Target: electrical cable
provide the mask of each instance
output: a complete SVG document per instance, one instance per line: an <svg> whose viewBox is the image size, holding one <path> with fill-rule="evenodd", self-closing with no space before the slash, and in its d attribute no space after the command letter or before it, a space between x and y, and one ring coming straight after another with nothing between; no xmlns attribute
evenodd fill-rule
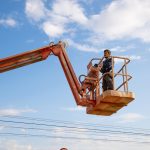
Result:
<svg viewBox="0 0 150 150"><path fill-rule="evenodd" d="M148 133L133 132L129 131L131 132L127 131L121 131L117 130L119 131L104 129L90 128L77 127L73 126L58 125L50 124L41 123L27 122L19 121L5 120L0 120L0 122L11 123L18 124L33 125L39 126L54 127L66 128L73 129L78 129L85 130L90 131L88 130L97 132L101 131L113 133L116 134L114 133L118 134L116 133L121 134L119 133L124 134L128 134L137 135L150 136L150 134Z"/></svg>
<svg viewBox="0 0 150 150"><path fill-rule="evenodd" d="M22 134L14 133L7 132L3 133L0 133L0 135L11 136L20 136L29 137L33 137L42 138L40 137L45 138L53 138L57 139L56 138L60 139L79 140L83 140L98 141L102 141L106 142L110 141L114 142L118 142L133 143L148 144L150 144L150 142L140 141L135 141L131 140L133 141L125 140L111 139L93 138L86 138L72 137L57 136L42 135L41 133L41 135L35 134Z"/></svg>

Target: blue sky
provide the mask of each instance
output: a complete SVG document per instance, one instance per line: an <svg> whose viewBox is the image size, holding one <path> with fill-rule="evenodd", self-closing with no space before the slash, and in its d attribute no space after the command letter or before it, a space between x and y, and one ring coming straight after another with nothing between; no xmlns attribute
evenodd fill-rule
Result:
<svg viewBox="0 0 150 150"><path fill-rule="evenodd" d="M51 56L45 61L27 66L1 74L0 87L1 94L0 101L0 115L11 115L46 118L61 120L85 122L97 124L106 124L124 127L125 126L145 129L150 127L150 120L149 116L150 112L149 106L150 104L149 97L150 71L148 66L150 62L149 56L150 50L150 0L117 0L113 1L109 0L100 1L96 0L36 0L0 0L0 58L2 58L44 46L53 40L56 44L59 40L68 41L67 52L77 76L86 73L86 66L92 57L102 57L104 49L109 48L114 56L125 56L130 58L131 62L128 69L133 78L130 82L129 87L136 95L136 100L114 115L109 117L95 116L86 114L84 109L76 106L74 99L60 64L58 58ZM110 145L101 141L93 143L92 141L78 142L80 141L69 141L61 139L57 140L53 139L47 139L39 143L40 139L30 138L6 137L1 136L0 143L3 143L0 150L7 150L11 148L12 150L35 150L42 149L47 150L49 149L54 150L58 149L64 144L72 150L76 149L81 150L85 149L90 150L94 149L99 150L99 147L103 147L104 150L114 149L119 150L121 147L125 149L149 149L148 145L141 145L111 142ZM7 128L0 128L0 132L7 132ZM15 149L15 144L17 148Z"/></svg>

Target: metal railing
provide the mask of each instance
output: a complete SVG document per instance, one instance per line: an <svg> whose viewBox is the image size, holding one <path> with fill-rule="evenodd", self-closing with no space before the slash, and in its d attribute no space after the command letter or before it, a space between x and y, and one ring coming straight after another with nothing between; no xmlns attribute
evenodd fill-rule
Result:
<svg viewBox="0 0 150 150"><path fill-rule="evenodd" d="M106 74L110 74L112 76L113 90L118 90L122 87L123 87L123 91L128 92L128 82L132 77L132 76L128 74L127 69L127 65L130 61L130 59L125 57L111 56L112 60L112 71L107 73L105 73L99 78L99 82L100 82L104 79L103 78ZM123 60L123 63L118 71L115 71L115 59L118 59ZM116 81L115 80L117 76L122 76L122 80L121 84L116 87L115 86ZM104 58L104 57L100 60L99 64L101 64L103 62Z"/></svg>
<svg viewBox="0 0 150 150"><path fill-rule="evenodd" d="M113 88L112 90L128 92L129 88L128 87L128 83L132 76L128 74L127 70L127 66L130 61L129 59L125 57L111 56L112 62L112 68L110 72L107 72L103 74L100 73L100 70L103 64L104 59L105 59L104 57L100 59L101 58L95 58L91 59L91 60L87 66L87 75L83 75L83 74L79 76L79 80L82 86L84 82L86 85L87 81L89 83L89 87L87 86L85 94L85 97L90 97L91 100L96 100L96 96L97 97L102 94L103 94L102 85L103 80L104 76L108 74L111 76L112 80ZM95 68L95 66L98 70L96 71L96 75L94 75L95 71L90 77L91 69ZM119 61L122 60L122 63L117 63L117 58ZM97 61L96 63L96 67L95 65L95 61ZM80 79L83 78L82 80ZM118 78L119 76L119 80ZM89 88L90 87L92 88Z"/></svg>

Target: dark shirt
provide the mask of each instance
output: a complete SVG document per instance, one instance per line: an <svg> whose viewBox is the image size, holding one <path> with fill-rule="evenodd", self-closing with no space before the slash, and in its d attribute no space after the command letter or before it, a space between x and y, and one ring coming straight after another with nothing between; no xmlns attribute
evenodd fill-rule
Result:
<svg viewBox="0 0 150 150"><path fill-rule="evenodd" d="M110 57L108 58L107 58L103 61L103 65L100 71L102 74L107 73L105 72L110 72L112 69L112 58Z"/></svg>

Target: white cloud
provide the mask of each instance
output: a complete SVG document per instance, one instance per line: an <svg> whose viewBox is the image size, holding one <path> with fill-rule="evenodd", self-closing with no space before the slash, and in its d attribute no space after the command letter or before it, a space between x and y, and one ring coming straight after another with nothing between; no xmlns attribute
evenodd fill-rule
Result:
<svg viewBox="0 0 150 150"><path fill-rule="evenodd" d="M64 34L68 36L68 38L75 37L78 35L78 31L86 35L84 40L85 42L81 44L77 43L70 39L70 44L80 50L85 51L98 52L100 48L99 49L100 42L104 43L110 40L117 40L128 39L126 40L135 39L139 39L145 42L150 42L150 27L149 29L150 21L150 1L146 0L140 1L142 0L118 0L112 1L102 8L99 8L99 13L92 14L87 16L86 10L83 6L80 0L55 0L52 2L49 0L26 0L26 5L25 10L27 17L33 21L39 28L43 30L46 35L50 38L61 38ZM112 48L112 51L117 51L122 52L127 51L121 47ZM95 3L93 0L91 2Z"/></svg>
<svg viewBox="0 0 150 150"><path fill-rule="evenodd" d="M119 118L121 119L121 122L126 123L131 122L135 122L141 120L143 120L145 117L143 115L136 113L128 113L123 115L122 114Z"/></svg>
<svg viewBox="0 0 150 150"><path fill-rule="evenodd" d="M131 44L126 45L128 46L119 46L119 45L115 47L110 48L111 51L114 52L125 52L136 48L135 45Z"/></svg>
<svg viewBox="0 0 150 150"><path fill-rule="evenodd" d="M67 41L69 44L70 45L74 47L79 50L89 52L99 52L99 49L91 45L87 44L81 44L77 43L70 39L67 39Z"/></svg>
<svg viewBox="0 0 150 150"><path fill-rule="evenodd" d="M126 149L131 150L140 150L142 149L147 150L149 149L149 145L147 144L148 145L140 144L142 145L135 143L130 143L124 142L126 143L115 142L107 141L107 139L104 141L99 141L101 140L97 141L80 141L72 140L74 141L69 140L69 142L66 141L64 145L69 149L67 150L73 150L71 149L76 150L101 150L99 149L106 150L128 150ZM52 149L58 149L57 146L53 146ZM62 139L60 142L59 140L59 143L64 142ZM79 145L80 142L80 147Z"/></svg>
<svg viewBox="0 0 150 150"><path fill-rule="evenodd" d="M84 16L84 11L82 7L74 0L56 0L56 2L54 3L52 11L58 15L66 17L70 20L74 21L81 24L85 24L87 21L87 19L85 15Z"/></svg>
<svg viewBox="0 0 150 150"><path fill-rule="evenodd" d="M2 131L5 127L6 126L0 125L0 131Z"/></svg>
<svg viewBox="0 0 150 150"><path fill-rule="evenodd" d="M129 59L134 60L140 60L141 58L141 56L133 55L129 56L127 56Z"/></svg>
<svg viewBox="0 0 150 150"><path fill-rule="evenodd" d="M50 37L57 37L62 35L65 31L64 32L64 27L56 24L50 23L52 22L46 21L48 22L44 22L42 27L45 33Z"/></svg>
<svg viewBox="0 0 150 150"><path fill-rule="evenodd" d="M28 17L35 21L38 21L44 18L45 16L45 12L46 10L44 5L44 1L42 0L27 0L26 3L25 12Z"/></svg>
<svg viewBox="0 0 150 150"><path fill-rule="evenodd" d="M137 55L126 55L122 56L119 57L122 57L127 58L131 60L132 61L136 61L141 60L141 56ZM121 59L115 58L115 64L122 63L124 62L124 59Z"/></svg>
<svg viewBox="0 0 150 150"><path fill-rule="evenodd" d="M23 113L34 113L37 111L33 109L0 109L0 114L1 116L10 115L14 116L17 115L21 115Z"/></svg>
<svg viewBox="0 0 150 150"><path fill-rule="evenodd" d="M111 51L114 52L121 52L128 51L126 49L119 46L111 48Z"/></svg>
<svg viewBox="0 0 150 150"><path fill-rule="evenodd" d="M33 150L33 148L30 144L26 145L21 144L14 140L1 140L0 143L0 150L11 150L9 149L14 150Z"/></svg>
<svg viewBox="0 0 150 150"><path fill-rule="evenodd" d="M21 132L26 133L27 133L27 130L25 129L21 129Z"/></svg>
<svg viewBox="0 0 150 150"><path fill-rule="evenodd" d="M87 20L86 16L84 15L83 8L76 2L78 1L70 0L57 0L52 3L52 5L51 9L49 9L44 5L45 0L27 0L26 3L25 12L28 18L32 20L50 37L58 37L64 34L65 33L70 31L70 27L68 27L68 24L74 23L81 24L86 24Z"/></svg>
<svg viewBox="0 0 150 150"><path fill-rule="evenodd" d="M142 0L144 1L138 0L115 0L117 1L112 1L105 9L98 14L93 15L90 20L89 22L93 31L100 34L102 36L106 38L106 40L116 40L124 38L138 38L146 42L150 42L150 31L149 27L150 23L150 8L149 10L150 5L150 1L148 0Z"/></svg>
<svg viewBox="0 0 150 150"><path fill-rule="evenodd" d="M27 43L34 43L36 41L32 39L30 39L25 42Z"/></svg>
<svg viewBox="0 0 150 150"><path fill-rule="evenodd" d="M80 106L78 106L76 107L64 108L62 109L65 110L73 112L76 111L82 111L86 109Z"/></svg>
<svg viewBox="0 0 150 150"><path fill-rule="evenodd" d="M8 26L12 27L15 27L17 24L16 20L15 20L12 18L9 18L5 19L0 19L0 25Z"/></svg>

